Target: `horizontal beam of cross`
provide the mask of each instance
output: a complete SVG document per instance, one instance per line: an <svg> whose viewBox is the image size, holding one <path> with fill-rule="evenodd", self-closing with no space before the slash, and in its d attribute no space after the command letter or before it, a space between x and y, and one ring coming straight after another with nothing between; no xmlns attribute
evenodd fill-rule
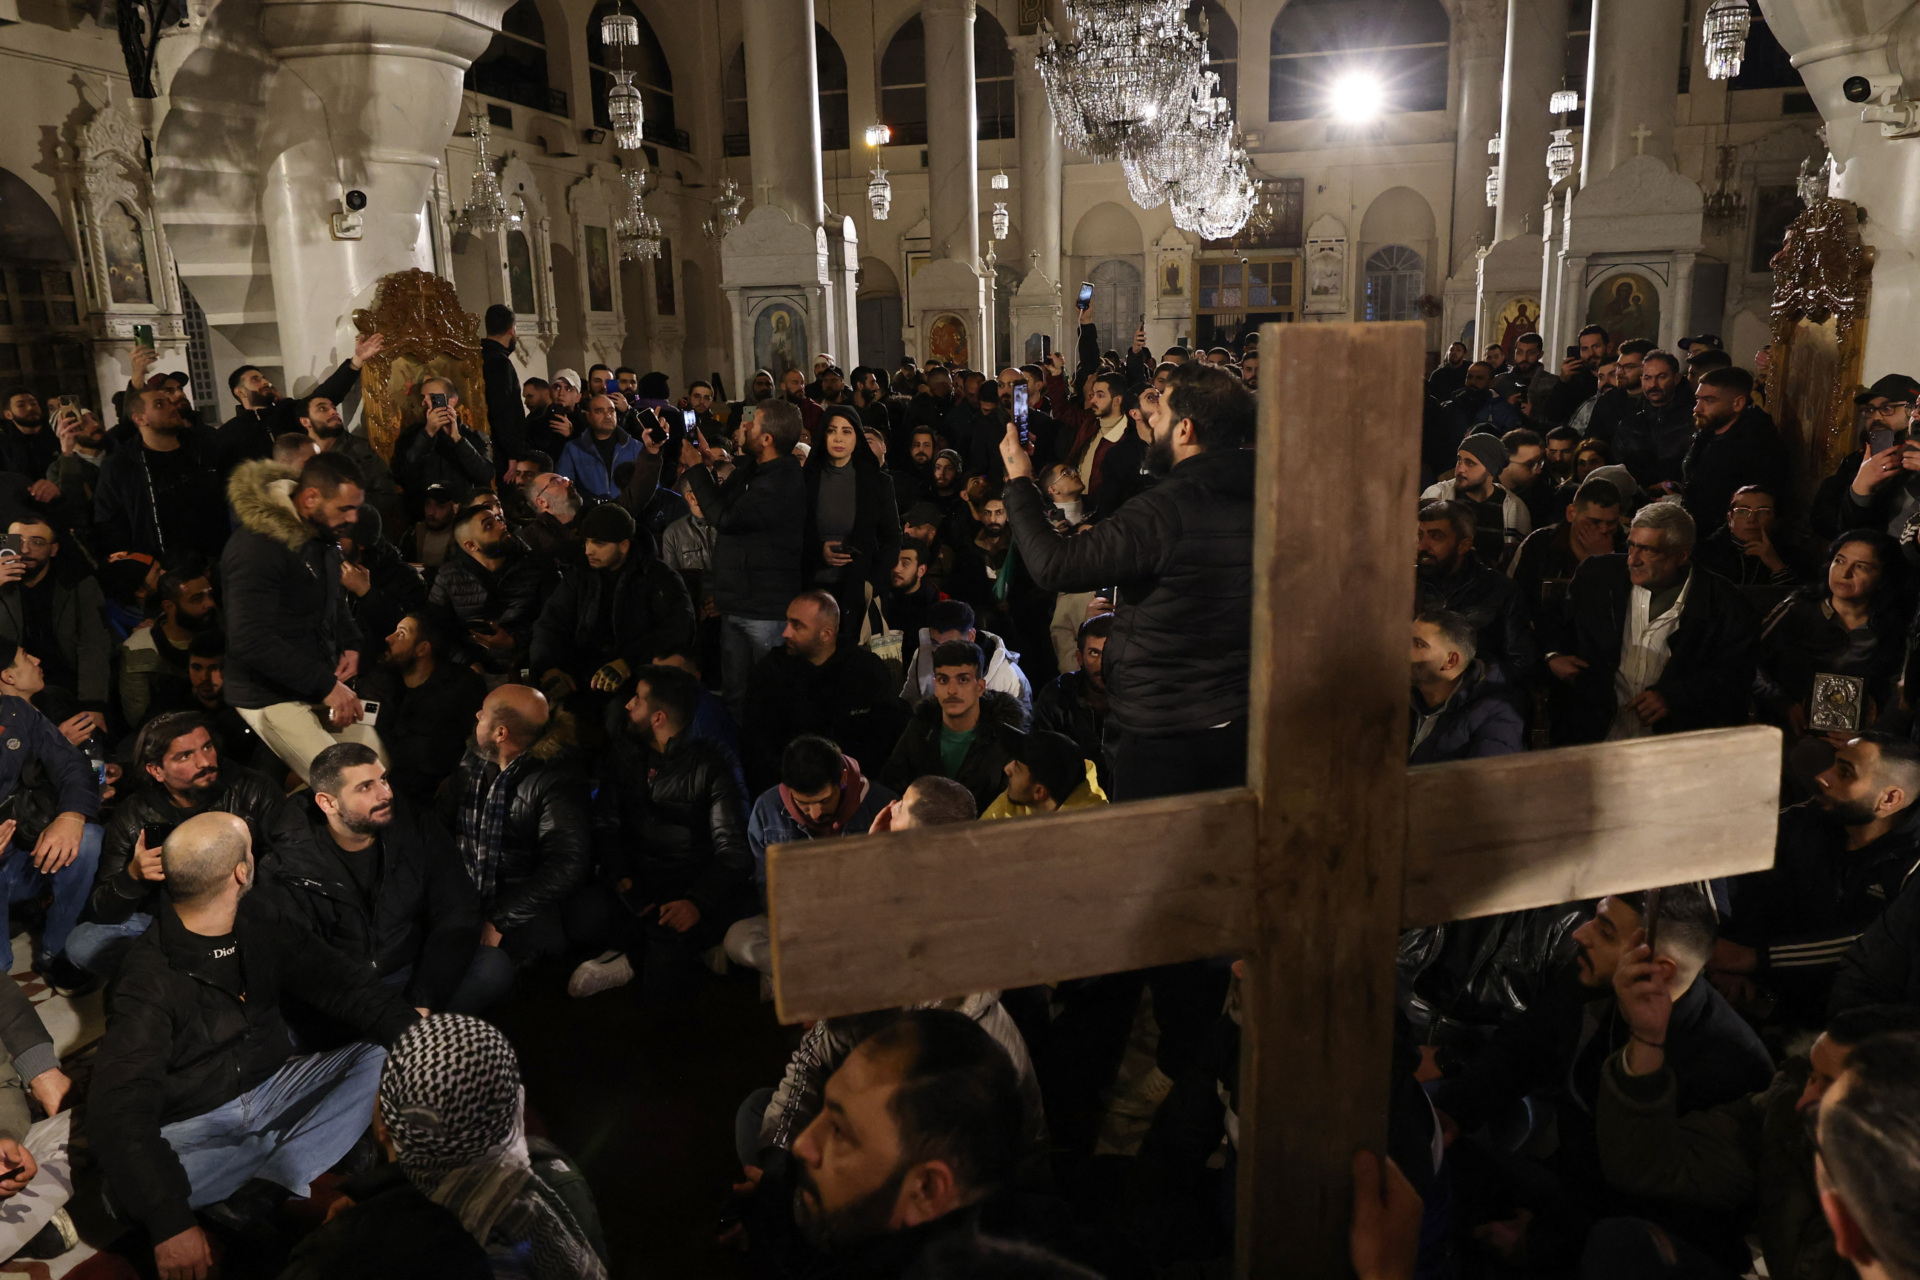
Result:
<svg viewBox="0 0 1920 1280"><path fill-rule="evenodd" d="M1236 789L1020 820L779 846L768 852L770 919L779 1016L792 1023L986 989L1002 989L1246 951L1255 946L1254 881L1256 799ZM1410 769L1402 924L1410 926L1548 905L1666 883L1683 860L1689 880L1763 869L1772 863L1780 734L1769 726L1749 726Z"/></svg>

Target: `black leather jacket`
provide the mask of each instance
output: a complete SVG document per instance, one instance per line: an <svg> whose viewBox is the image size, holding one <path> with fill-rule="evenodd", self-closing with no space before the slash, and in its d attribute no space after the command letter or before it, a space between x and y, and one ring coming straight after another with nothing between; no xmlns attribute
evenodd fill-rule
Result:
<svg viewBox="0 0 1920 1280"><path fill-rule="evenodd" d="M483 901L484 918L502 932L524 925L545 910L556 909L587 880L591 857L586 781L573 766L557 758L535 758L545 744L539 744L523 758L512 780L494 892L490 901ZM440 795L438 813L448 830L458 836L461 809L466 806L477 778L494 776L493 766L470 750Z"/></svg>
<svg viewBox="0 0 1920 1280"><path fill-rule="evenodd" d="M283 800L282 792L261 773L222 761L219 778L196 808L182 809L173 804L163 786L153 783L139 788L115 805L106 823L95 882L89 902L88 918L103 923L121 923L137 912L153 913L162 897L159 882L132 880L127 873L142 827L149 824L175 825L202 812L233 813L248 824L257 855L267 849L272 815Z"/></svg>
<svg viewBox="0 0 1920 1280"><path fill-rule="evenodd" d="M644 883L649 895L675 895L695 902L705 919L725 923L746 914L752 903L753 858L746 837L746 813L731 762L716 744L682 735L671 740L664 754L624 732L611 739L593 814L594 839L602 874L610 878L629 876Z"/></svg>

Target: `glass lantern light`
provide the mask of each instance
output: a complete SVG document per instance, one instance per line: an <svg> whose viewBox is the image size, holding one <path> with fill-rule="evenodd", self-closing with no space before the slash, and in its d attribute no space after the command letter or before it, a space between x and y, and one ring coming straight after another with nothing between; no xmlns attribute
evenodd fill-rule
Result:
<svg viewBox="0 0 1920 1280"><path fill-rule="evenodd" d="M995 241L1003 241L1007 239L1010 231L1010 216L1005 202L995 202L991 216L992 236Z"/></svg>
<svg viewBox="0 0 1920 1280"><path fill-rule="evenodd" d="M1485 182L1485 194L1487 207L1497 207L1498 203L1500 187L1500 178L1499 169L1496 165L1490 167Z"/></svg>
<svg viewBox="0 0 1920 1280"><path fill-rule="evenodd" d="M1557 183L1569 176L1573 171L1575 164L1575 149L1571 139L1571 128L1561 128L1552 131L1552 141L1547 149L1546 162L1551 182Z"/></svg>
<svg viewBox="0 0 1920 1280"><path fill-rule="evenodd" d="M886 168L876 166L871 172L872 176L867 189L867 193L872 214L876 221L885 221L889 217L892 194Z"/></svg>
<svg viewBox="0 0 1920 1280"><path fill-rule="evenodd" d="M1580 103L1578 92L1570 89L1563 89L1554 92L1550 97L1549 106L1549 114L1564 114L1578 110Z"/></svg>
<svg viewBox="0 0 1920 1280"><path fill-rule="evenodd" d="M618 70L611 73L613 83L608 92L607 104L608 116L618 148L627 150L638 149L642 144L643 109L640 92L633 83L634 72Z"/></svg>
<svg viewBox="0 0 1920 1280"><path fill-rule="evenodd" d="M1705 14L1702 28L1707 72L1712 80L1725 80L1738 76L1744 57L1745 45L1751 26L1751 12L1747 0L1713 0Z"/></svg>

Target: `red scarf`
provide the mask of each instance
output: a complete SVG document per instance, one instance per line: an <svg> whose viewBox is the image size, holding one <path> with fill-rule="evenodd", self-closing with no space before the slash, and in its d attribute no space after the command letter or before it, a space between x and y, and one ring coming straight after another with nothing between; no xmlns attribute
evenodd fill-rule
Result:
<svg viewBox="0 0 1920 1280"><path fill-rule="evenodd" d="M803 832L814 838L836 836L844 833L845 827L866 800L870 785L853 758L843 754L843 770L839 784L840 802L837 812L826 823L819 823L806 816L795 801L792 791L784 782L779 785L779 794L784 809Z"/></svg>

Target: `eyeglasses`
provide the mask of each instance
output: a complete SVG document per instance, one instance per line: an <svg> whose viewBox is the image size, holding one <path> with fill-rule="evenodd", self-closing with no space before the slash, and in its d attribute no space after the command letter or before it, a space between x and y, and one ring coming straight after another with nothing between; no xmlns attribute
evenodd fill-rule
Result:
<svg viewBox="0 0 1920 1280"><path fill-rule="evenodd" d="M1744 506L1736 506L1731 509L1731 516L1747 518L1763 515L1772 515L1775 508L1756 508Z"/></svg>

